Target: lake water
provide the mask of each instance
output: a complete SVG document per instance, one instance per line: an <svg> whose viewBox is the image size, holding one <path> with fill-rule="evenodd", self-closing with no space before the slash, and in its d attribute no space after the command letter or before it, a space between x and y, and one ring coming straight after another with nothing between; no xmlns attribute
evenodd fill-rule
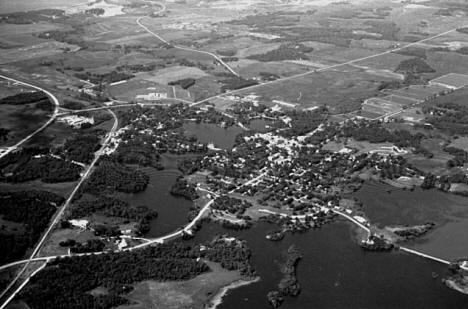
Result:
<svg viewBox="0 0 468 309"><path fill-rule="evenodd" d="M187 134L196 136L198 140L204 143L213 143L216 147L224 149L231 149L234 145L236 136L241 133L244 132L243 129L237 126L232 126L228 128L223 128L214 124L189 122L184 124L184 128Z"/></svg>
<svg viewBox="0 0 468 309"><path fill-rule="evenodd" d="M406 246L446 259L454 259L460 257L468 256L468 239L467 235L468 227L468 198L447 193L437 190L424 190L417 188L413 191L398 189L385 184L369 182L352 195L363 202L363 210L372 222L382 227L386 225L401 224L415 225L430 221L436 223L436 227L422 238L407 243Z"/></svg>
<svg viewBox="0 0 468 309"><path fill-rule="evenodd" d="M165 170L159 171L153 168L146 168L142 169L150 176L150 181L146 190L142 192L134 194L123 194L119 197L134 205L145 205L158 212L158 217L151 222L151 228L146 237L155 237L167 234L174 231L188 222L187 215L192 202L183 198L173 196L169 193L170 189L175 182L177 178L181 173L176 169L177 161L173 156L170 158L163 158L163 162L165 166Z"/></svg>
<svg viewBox="0 0 468 309"><path fill-rule="evenodd" d="M281 242L272 242L265 239L265 234L275 227L262 222L249 230L236 232L225 230L215 223L205 224L192 241L197 242L210 240L216 234L229 234L246 240L253 252L253 263L261 278L259 282L230 291L225 297L223 303L217 308L222 309L253 308L258 309L272 309L266 298L267 293L275 288L281 278L279 266L282 260L282 254L291 244L295 244L304 256L298 267L298 280L302 287L301 294L296 298L287 298L280 309L327 308L468 308L468 296L461 294L446 287L440 280L447 271L446 266L441 264L403 253L377 253L365 252L355 243L350 223L338 222L326 226L318 230L312 230L303 234L288 234ZM436 279L432 277L433 271L441 276Z"/></svg>

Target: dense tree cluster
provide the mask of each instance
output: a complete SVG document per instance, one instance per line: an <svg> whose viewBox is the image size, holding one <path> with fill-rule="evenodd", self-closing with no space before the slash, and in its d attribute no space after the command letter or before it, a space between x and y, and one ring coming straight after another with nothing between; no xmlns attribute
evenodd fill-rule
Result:
<svg viewBox="0 0 468 309"><path fill-rule="evenodd" d="M105 244L102 240L98 239L91 239L87 240L84 244L77 242L73 239L68 239L68 240L60 242L59 245L63 247L68 247L70 248L70 252L75 253L97 252L103 251L104 247L105 249Z"/></svg>
<svg viewBox="0 0 468 309"><path fill-rule="evenodd" d="M51 101L47 99L48 100L43 100L35 104L35 107L39 109L47 112L51 112L54 110L55 106Z"/></svg>
<svg viewBox="0 0 468 309"><path fill-rule="evenodd" d="M229 112L230 112L237 116L238 120L242 123L247 124L249 124L251 118L258 118L262 115L264 115L268 114L267 108L266 105L262 104L257 104L255 105L249 102L241 102L235 104L229 108Z"/></svg>
<svg viewBox="0 0 468 309"><path fill-rule="evenodd" d="M93 214L98 214L110 217L117 217L132 220L138 222L137 232L140 234L146 233L149 229L149 222L153 219L157 217L158 213L154 210L150 210L147 206L132 206L126 202L112 197L98 196L98 197L77 202L70 208L68 215L69 218L80 218L92 215ZM107 232L103 231L99 234L108 234ZM111 234L115 234L112 231Z"/></svg>
<svg viewBox="0 0 468 309"><path fill-rule="evenodd" d="M247 208L252 207L252 204L244 200L238 199L233 197L225 196L221 196L216 198L212 206L212 209L214 209L228 212L229 213L237 215L241 215L244 213Z"/></svg>
<svg viewBox="0 0 468 309"><path fill-rule="evenodd" d="M55 212L57 207L64 202L64 198L55 194L45 191L18 191L16 192L0 192L0 215L6 222L1 226L0 235L0 241L2 248L0 255L0 264L4 264L11 261L20 259L25 253L27 249L37 242L42 232L47 226L51 217ZM8 226L8 221L21 224L22 228L15 231L11 230Z"/></svg>
<svg viewBox="0 0 468 309"><path fill-rule="evenodd" d="M199 196L196 190L196 188L194 184L190 183L181 177L178 177L175 182L171 188L170 192L172 195L184 197L186 199L191 200L195 200L200 197Z"/></svg>
<svg viewBox="0 0 468 309"><path fill-rule="evenodd" d="M415 149L415 153L420 153L427 157L432 157L432 154L428 150L421 146L421 142L425 137L423 133L412 134L408 131L404 130L397 130L391 131L383 127L381 123L377 121L370 122L368 121L361 121L359 122L348 122L342 129L342 135L346 137L351 137L358 141L368 141L372 143L380 143L389 142L394 144L399 147L412 147Z"/></svg>
<svg viewBox="0 0 468 309"><path fill-rule="evenodd" d="M247 246L245 242L232 238L227 238L223 236L214 239L206 248L206 250L202 251L202 257L214 262L220 263L223 268L230 270L238 270L244 276L251 276L255 275L255 271L250 263L251 251Z"/></svg>
<svg viewBox="0 0 468 309"><path fill-rule="evenodd" d="M300 292L301 288L298 282L296 275L296 268L302 256L296 247L293 245L288 248L286 255L286 260L281 267L281 272L283 273L283 277L278 285L278 290L270 291L267 296L268 300L273 307L277 308L281 305L284 300L284 296L298 296Z"/></svg>
<svg viewBox="0 0 468 309"><path fill-rule="evenodd" d="M67 304L67 308L78 309L84 308L109 309L129 302L123 297L133 289L133 284L146 280L166 281L171 280L188 280L211 269L199 258L204 258L214 262L220 263L222 267L231 270L238 270L242 275L251 276L255 273L250 264L251 252L244 242L233 239L227 239L220 237L202 247L189 245L179 242L173 242L130 252L124 252L57 259L51 263L42 271L32 278L29 285L18 295L33 309L48 309L63 308L63 304ZM94 296L92 291L98 288L107 292ZM65 245L73 245L71 242Z"/></svg>
<svg viewBox="0 0 468 309"><path fill-rule="evenodd" d="M8 136L11 130L6 128L0 127L0 141L6 141L8 140Z"/></svg>
<svg viewBox="0 0 468 309"><path fill-rule="evenodd" d="M133 72L149 72L155 70L159 66L155 63L147 63L145 64L125 64L117 67L116 69L119 71L125 70ZM118 47L116 48L123 49L123 53L126 54L130 53L132 49L138 49L141 53L141 49L144 47L142 46L131 46L125 45L122 47Z"/></svg>
<svg viewBox="0 0 468 309"><path fill-rule="evenodd" d="M48 153L48 149L41 147L27 147L16 151L8 153L7 155L0 158L0 169L3 169L11 164L15 164L19 165L27 163L33 156L40 155L44 155Z"/></svg>
<svg viewBox="0 0 468 309"><path fill-rule="evenodd" d="M312 111L295 111L297 110L290 111L286 111L284 114L292 120L289 123L291 129L287 130L281 131L281 135L288 137L304 135L314 130L322 123L327 119L328 113L326 108L319 108Z"/></svg>
<svg viewBox="0 0 468 309"><path fill-rule="evenodd" d="M67 100L67 99L63 101L62 107L67 108L65 109L77 110L81 110L85 108L86 106L86 105L80 102L72 100Z"/></svg>
<svg viewBox="0 0 468 309"><path fill-rule="evenodd" d="M455 103L448 102L446 103L438 103L434 106L427 107L423 108L423 112L427 115L426 121L431 124L436 128L442 131L453 135L458 134L464 135L468 135L468 107Z"/></svg>
<svg viewBox="0 0 468 309"><path fill-rule="evenodd" d="M239 89L244 88L258 84L258 82L254 80L250 79L245 79L241 77L233 77L226 79L222 80L223 86L222 85L221 90L222 92L226 92L229 90L235 90Z"/></svg>
<svg viewBox="0 0 468 309"><path fill-rule="evenodd" d="M128 193L136 193L145 190L149 181L149 176L142 171L123 165L108 158L102 158L95 170L88 179L84 187L85 192L87 192L98 195L104 192L111 192L116 191Z"/></svg>
<svg viewBox="0 0 468 309"><path fill-rule="evenodd" d="M21 105L25 104L36 103L44 101L49 101L49 99L46 94L41 91L35 91L31 92L23 92L13 95L5 97L0 99L0 105L4 104L9 105Z"/></svg>
<svg viewBox="0 0 468 309"><path fill-rule="evenodd" d="M379 170L380 177L384 179L396 179L402 176L414 176L414 172L411 172L416 169L407 162L407 160L400 156L396 157L390 156L385 160L380 160L373 165Z"/></svg>
<svg viewBox="0 0 468 309"><path fill-rule="evenodd" d="M120 143L116 151L112 155L118 162L126 164L137 164L143 166L150 166L154 167L158 169L163 169L163 165L159 162L160 156L159 154L150 143L150 139L145 135L140 134L136 134L130 139L125 138L125 141Z"/></svg>
<svg viewBox="0 0 468 309"><path fill-rule="evenodd" d="M395 53L403 55L415 57L425 59L427 58L426 51L426 49L417 47L411 47L409 48L401 49L395 52Z"/></svg>
<svg viewBox="0 0 468 309"><path fill-rule="evenodd" d="M430 173L426 175L422 184L420 188L427 189L437 188L443 191L449 191L451 187L451 184L458 183L468 184L468 177L465 173L461 172L456 172L448 175L437 176ZM466 195L466 193L462 192L455 192L458 194Z"/></svg>
<svg viewBox="0 0 468 309"><path fill-rule="evenodd" d="M235 121L231 118L226 116L212 108L205 111L202 111L195 109L183 104L174 104L168 107L156 106L150 108L136 107L119 113L123 126L131 125L135 127L135 129L142 130L153 128L161 127L160 131L165 131L174 130L182 127L185 119L193 119L198 123L209 123L218 124L225 123L226 126L230 126L235 124Z"/></svg>
<svg viewBox="0 0 468 309"><path fill-rule="evenodd" d="M63 31L61 30L52 30L44 32L37 34L37 37L44 39L49 39L73 45L77 45L84 48L87 47L87 43L83 39L84 30L75 26L72 30Z"/></svg>
<svg viewBox="0 0 468 309"><path fill-rule="evenodd" d="M90 163L94 156L94 152L98 150L100 146L100 138L95 134L79 134L72 138L67 140L62 148L58 150L65 158L79 162L86 163Z"/></svg>
<svg viewBox="0 0 468 309"><path fill-rule="evenodd" d="M46 183L52 183L74 181L80 178L81 166L75 164L69 161L47 155L44 155L39 157L30 157L21 163L10 169L6 169L0 177L0 180L17 183L38 179Z"/></svg>
<svg viewBox="0 0 468 309"><path fill-rule="evenodd" d="M94 84L107 83L112 83L133 78L135 75L122 72L115 71L111 71L109 72L100 74L96 73L85 72L83 73L76 73L75 76L80 79L87 80Z"/></svg>
<svg viewBox="0 0 468 309"><path fill-rule="evenodd" d="M468 153L462 149L461 149L454 147L446 147L445 146L444 151L455 157L452 159L448 160L447 165L449 168L457 166L462 166L466 163L468 163Z"/></svg>
<svg viewBox="0 0 468 309"><path fill-rule="evenodd" d="M183 89L187 89L194 85L195 85L196 81L194 78L184 78L186 79L182 79L175 81L170 82L167 84L172 86L176 85L180 85Z"/></svg>
<svg viewBox="0 0 468 309"><path fill-rule="evenodd" d="M415 58L404 60L397 66L396 71L399 72L414 74L428 73L432 73L436 71L435 70L421 58L417 57L418 58Z"/></svg>
<svg viewBox="0 0 468 309"><path fill-rule="evenodd" d="M164 281L169 280L187 280L210 270L205 263L197 260L198 255L194 248L180 243L173 242L155 247L129 252L66 258L56 260L34 277L20 295L32 309L46 309L63 308L64 303L69 308L77 309L81 308L109 309L128 302L122 296L132 290L132 284L146 280ZM104 295L94 296L89 292L99 287L108 290Z"/></svg>
<svg viewBox="0 0 468 309"><path fill-rule="evenodd" d="M42 9L40 10L35 10L0 14L0 23L21 24L30 24L37 23L43 21L48 21L52 20L52 15L54 18L55 23L56 21L65 18L65 10L53 9Z"/></svg>
<svg viewBox="0 0 468 309"><path fill-rule="evenodd" d="M185 175L189 175L194 173L200 169L202 165L201 162L201 158L199 157L195 157L197 158L186 158L178 162L178 169Z"/></svg>

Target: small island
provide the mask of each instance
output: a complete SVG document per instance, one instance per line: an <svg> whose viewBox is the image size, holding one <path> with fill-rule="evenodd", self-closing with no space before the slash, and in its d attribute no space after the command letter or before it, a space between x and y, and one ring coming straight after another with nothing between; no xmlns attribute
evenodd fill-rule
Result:
<svg viewBox="0 0 468 309"><path fill-rule="evenodd" d="M302 256L298 249L293 245L288 248L286 255L286 259L285 263L281 266L281 272L283 273L283 277L279 283L277 290L271 291L267 294L267 298L269 302L273 308L278 308L283 302L285 296L290 296L294 297L298 296L301 290L301 286L298 282L296 275L296 269L299 262Z"/></svg>

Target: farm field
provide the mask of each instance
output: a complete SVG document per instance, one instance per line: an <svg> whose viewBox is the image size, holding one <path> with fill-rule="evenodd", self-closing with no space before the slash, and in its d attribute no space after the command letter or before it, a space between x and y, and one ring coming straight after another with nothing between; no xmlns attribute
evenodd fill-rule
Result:
<svg viewBox="0 0 468 309"><path fill-rule="evenodd" d="M275 308L392 307L398 299L402 308L463 308L468 296L450 289L450 277L468 293L468 257L463 199L468 193L468 11L467 0L355 0L351 1L329 0L0 0L0 117L0 197L7 207L0 207L0 240L7 244L0 261L29 264L30 256L70 255L45 262L45 271L33 272L33 266L16 278L19 268L0 278L0 295L1 309L59 309L66 307L110 309L181 308ZM4 81L9 78L34 85L38 93L23 95L32 89ZM403 248L407 246L434 254L431 261ZM390 222L406 226L384 228L380 220L387 215ZM46 95L59 104L53 114ZM63 279L75 273L80 282ZM20 146L14 144L34 131ZM53 121L37 131L52 115ZM409 297L401 297L402 290L411 292ZM449 242L448 234L462 246ZM466 262L452 260L466 255ZM261 280L240 288L254 278Z"/></svg>

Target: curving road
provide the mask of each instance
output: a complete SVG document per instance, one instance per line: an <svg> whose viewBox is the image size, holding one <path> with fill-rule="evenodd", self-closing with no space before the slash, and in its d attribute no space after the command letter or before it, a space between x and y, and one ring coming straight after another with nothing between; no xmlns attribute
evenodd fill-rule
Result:
<svg viewBox="0 0 468 309"><path fill-rule="evenodd" d="M59 104L59 100L50 92L40 87L8 77L0 74L0 78L8 80L18 84L32 88L43 92L51 99L55 106L54 111L50 119L39 128L24 138L14 145L9 147L4 151L0 154L0 158L4 157L9 153L15 150L34 136L43 130L53 122L56 118L58 114Z"/></svg>
<svg viewBox="0 0 468 309"><path fill-rule="evenodd" d="M29 259L15 262L1 266L0 270L17 265L26 264L7 288L0 296L1 299L13 286L31 263L37 261L46 261L43 265L29 275L26 279L5 302L1 305L0 309L5 308L8 304L24 286L28 283L31 278L46 266L47 262L55 258L64 256L42 257L36 258L34 257L39 251L48 236L60 219L76 193L82 184L91 173L94 166L99 159L110 140L118 125L118 119L113 111L108 108L107 109L114 117L114 125L103 143L101 148L96 153L94 159L88 167L79 182L66 201L60 208L48 228L43 235L33 251ZM383 52L333 65L327 66L322 68L260 84L251 86L236 90L230 91L229 94L238 93L242 91L254 89L306 76L315 73L324 71L389 54L434 39L452 32L457 29L455 28L439 34ZM59 102L57 98L50 92L42 88L0 74L0 78L8 80L42 91L48 95L56 106L53 115L47 122L38 129L14 145L10 147L0 155L0 158L19 147L35 135L43 130L54 121L58 114ZM160 243L172 238L180 236L184 233L190 232L193 227L196 223L209 209L214 200L210 200L200 211L198 215L186 226L182 229L165 236L157 238L145 243L125 250L129 251L148 246L156 243ZM182 50L206 54L214 58L230 72L236 76L240 75L215 54L210 52L192 49L181 46L175 46L173 47ZM402 251L414 254L446 264L450 262L414 250L402 247ZM135 22L144 30L166 44L172 45L165 39L142 24L141 22L144 17L139 17ZM343 213L335 211L338 214L349 220L370 233L369 229L350 217ZM226 95L224 93L207 98L194 103L188 101L192 106L204 103L212 99ZM158 3L162 8L154 14L163 13L166 9L164 4ZM88 254L104 254L102 252Z"/></svg>
<svg viewBox="0 0 468 309"><path fill-rule="evenodd" d="M102 155L104 150L110 141L113 134L117 129L118 125L118 119L114 112L110 110L108 110L114 118L114 123L112 128L104 140L100 149L95 154L93 161L88 166L85 172L76 186L63 205L59 208L49 226L42 236L40 240L36 245L28 260L23 261L25 264L18 274L0 295L0 299L9 291L24 273L31 262L35 261L34 257L39 251L47 238L57 223L58 223L62 216L81 186L91 173L94 166ZM26 284L23 283L8 299L0 308L1 309L5 307L13 298ZM37 272L34 272L26 278L27 282ZM47 260L47 258L41 258L40 260Z"/></svg>
<svg viewBox="0 0 468 309"><path fill-rule="evenodd" d="M168 45L170 45L175 48L181 50L199 53L208 55L214 58L222 65L231 73L237 77L239 77L239 74L235 71L217 55L211 52L193 49L187 47L175 45L172 44L168 41L158 34L152 31L147 27L141 23L141 20L147 16L142 16L137 19L136 22L139 26L147 32L155 37L159 40ZM166 11L166 7L165 4L161 3L155 3L161 6L161 9L158 11L152 13L154 14L158 14L162 13ZM150 1L144 1L150 3L152 2Z"/></svg>

